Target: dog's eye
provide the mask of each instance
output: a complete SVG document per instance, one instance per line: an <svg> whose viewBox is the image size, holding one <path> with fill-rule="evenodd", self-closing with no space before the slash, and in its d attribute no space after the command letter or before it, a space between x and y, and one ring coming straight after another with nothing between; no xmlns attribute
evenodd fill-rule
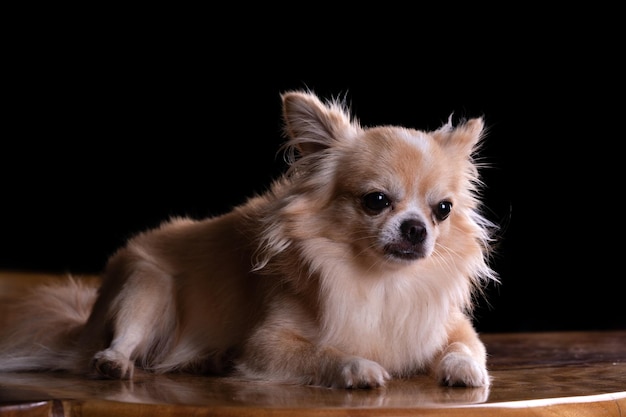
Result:
<svg viewBox="0 0 626 417"><path fill-rule="evenodd" d="M452 203L449 201L444 200L437 203L437 204L435 208L434 213L435 216L438 221L442 221L446 219L449 215L451 211L452 207Z"/></svg>
<svg viewBox="0 0 626 417"><path fill-rule="evenodd" d="M373 192L363 196L362 200L364 206L368 211L376 213L380 212L391 205L391 201L384 193L380 192Z"/></svg>

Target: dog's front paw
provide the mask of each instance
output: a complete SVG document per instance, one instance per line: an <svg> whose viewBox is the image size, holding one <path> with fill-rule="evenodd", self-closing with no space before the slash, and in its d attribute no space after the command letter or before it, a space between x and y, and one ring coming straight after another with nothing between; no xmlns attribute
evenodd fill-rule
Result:
<svg viewBox="0 0 626 417"><path fill-rule="evenodd" d="M106 349L95 354L91 362L91 369L97 377L115 379L132 379L134 367L133 363L124 355L112 349Z"/></svg>
<svg viewBox="0 0 626 417"><path fill-rule="evenodd" d="M384 386L386 381L390 378L389 373L380 365L373 361L358 357L351 357L339 363L339 367L331 372L322 384L335 388L344 388L348 389L357 388L374 388Z"/></svg>
<svg viewBox="0 0 626 417"><path fill-rule="evenodd" d="M481 387L489 386L490 382L489 376L486 368L482 365L469 354L461 352L449 352L441 360L436 371L437 380L443 385L452 386Z"/></svg>

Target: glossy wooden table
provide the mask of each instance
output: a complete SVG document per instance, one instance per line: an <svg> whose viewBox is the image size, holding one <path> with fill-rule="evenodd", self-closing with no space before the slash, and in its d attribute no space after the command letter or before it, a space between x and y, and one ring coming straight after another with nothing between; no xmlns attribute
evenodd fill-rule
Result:
<svg viewBox="0 0 626 417"><path fill-rule="evenodd" d="M0 416L219 416L509 416L626 416L626 330L597 332L514 333L482 335L490 355L488 364L494 380L490 390L440 387L426 376L391 381L386 388L370 390L341 390L240 381L235 379L182 375L141 375L134 381L91 380L60 374L21 373L17 374L0 373ZM0 294L11 293L26 285L53 277L34 275L23 276L16 282L14 274L0 273Z"/></svg>

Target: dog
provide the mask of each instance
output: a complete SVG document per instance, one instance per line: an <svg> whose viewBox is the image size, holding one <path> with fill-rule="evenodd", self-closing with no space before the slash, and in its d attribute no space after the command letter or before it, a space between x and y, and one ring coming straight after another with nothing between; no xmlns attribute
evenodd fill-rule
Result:
<svg viewBox="0 0 626 417"><path fill-rule="evenodd" d="M388 380L426 373L445 386L485 387L491 384L485 347L472 323L476 295L484 295L484 286L499 277L490 265L497 226L483 215L481 167L478 156L486 131L483 117L465 119L453 126L452 117L435 131L425 131L390 125L363 127L342 98L323 100L310 90L291 90L281 93L286 169L268 188L225 213L203 219L175 217L150 230L134 235L108 259L97 288L73 276L61 284L38 287L12 306L10 323L0 334L0 372L65 371L96 378L133 379L138 372L188 372L336 388L374 388L384 386Z"/></svg>

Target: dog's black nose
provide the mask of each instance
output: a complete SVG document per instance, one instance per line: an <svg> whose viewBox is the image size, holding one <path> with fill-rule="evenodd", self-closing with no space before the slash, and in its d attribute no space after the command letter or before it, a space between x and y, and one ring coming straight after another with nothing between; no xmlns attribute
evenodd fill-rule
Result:
<svg viewBox="0 0 626 417"><path fill-rule="evenodd" d="M420 244L425 240L426 236L426 228L423 222L414 219L405 220L401 225L400 230L403 238L412 244Z"/></svg>

